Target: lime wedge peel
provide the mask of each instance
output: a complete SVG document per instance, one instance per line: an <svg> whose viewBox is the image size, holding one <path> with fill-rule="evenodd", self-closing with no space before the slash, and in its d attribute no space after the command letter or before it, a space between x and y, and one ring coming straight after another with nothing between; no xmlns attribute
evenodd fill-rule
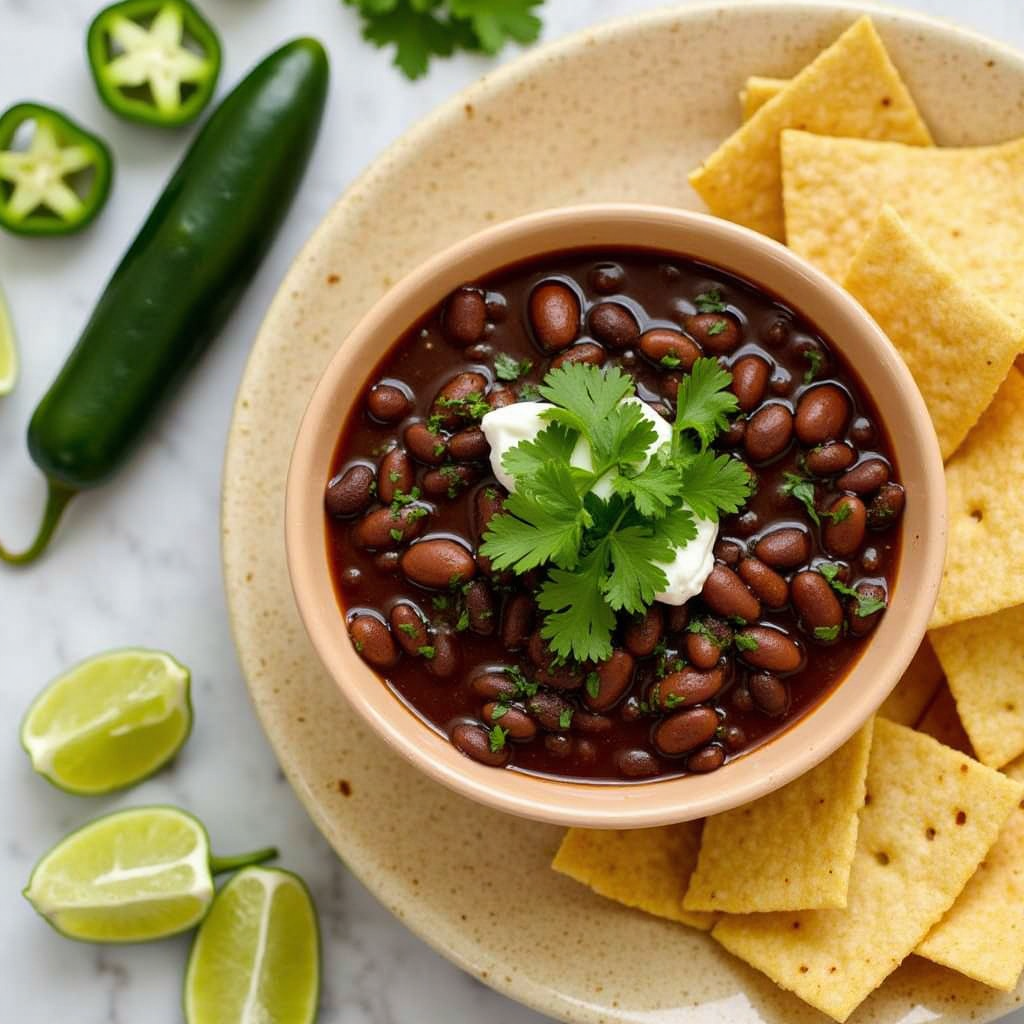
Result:
<svg viewBox="0 0 1024 1024"><path fill-rule="evenodd" d="M313 1024L319 1003L320 941L315 908L306 886L296 875L281 869L248 868L236 874L220 892L195 937L188 961L183 998L187 1024L251 1024L260 1020L277 1024Z"/></svg>
<svg viewBox="0 0 1024 1024"><path fill-rule="evenodd" d="M105 653L82 662L51 682L30 706L21 726L21 741L29 756L34 770L65 791L81 795L98 795L136 784L156 772L178 753L191 731L193 717L190 699L190 672L166 653L141 649L128 649Z"/></svg>
<svg viewBox="0 0 1024 1024"><path fill-rule="evenodd" d="M2 290L0 290L0 396L8 394L14 389L18 374L18 358L12 319Z"/></svg>
<svg viewBox="0 0 1024 1024"><path fill-rule="evenodd" d="M269 847L244 856L211 861L208 835L204 827L194 816L173 807L151 806L116 812L97 819L65 838L38 862L23 893L33 906L60 934L72 939L100 943L126 943L156 940L193 928L206 914L214 899L213 871L255 864L276 856L277 851Z"/></svg>

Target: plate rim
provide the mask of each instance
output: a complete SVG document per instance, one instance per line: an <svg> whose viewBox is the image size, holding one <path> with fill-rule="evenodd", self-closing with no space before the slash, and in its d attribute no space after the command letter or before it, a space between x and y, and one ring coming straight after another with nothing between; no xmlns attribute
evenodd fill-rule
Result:
<svg viewBox="0 0 1024 1024"><path fill-rule="evenodd" d="M733 0L726 6L715 0L685 0L678 4L605 19L534 46L499 67L493 68L447 97L384 147L342 191L298 250L267 305L244 365L232 407L223 461L219 523L221 538L221 574L231 634L246 690L260 726L288 783L318 830L344 865L400 925L449 962L500 994L540 1014L566 1020L608 1024L610 1017L522 974L506 979L500 972L489 970L463 951L432 935L430 912L412 918L391 904L378 890L371 865L351 862L349 850L342 854L329 837L329 818L285 757L272 729L273 716L265 713L250 683L245 648L239 635L236 603L244 589L231 584L229 471L241 445L240 418L257 356L279 311L290 302L304 264L319 250L321 238L329 235L335 224L395 157L482 94L512 80L521 79L550 59L568 55L590 38L608 36L637 25L726 14L730 8L776 13L782 10L815 10L835 15L878 16L966 41L976 48L1018 67L1024 79L1024 51L947 18L867 0Z"/></svg>

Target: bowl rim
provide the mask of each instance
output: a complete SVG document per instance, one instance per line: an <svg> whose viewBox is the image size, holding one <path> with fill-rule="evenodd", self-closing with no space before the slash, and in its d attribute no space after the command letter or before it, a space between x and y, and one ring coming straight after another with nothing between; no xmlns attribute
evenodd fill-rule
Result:
<svg viewBox="0 0 1024 1024"><path fill-rule="evenodd" d="M845 742L874 712L896 684L922 640L939 590L946 543L945 479L937 440L925 403L904 361L869 314L841 287L780 243L730 222L688 210L634 203L601 203L537 211L491 226L438 252L400 280L364 314L337 348L317 383L301 420L289 465L285 498L285 542L289 575L300 617L322 664L352 706L386 744L434 780L486 806L537 821L590 828L632 828L662 825L719 813L763 796L810 770ZM604 233L628 228L638 240L659 232L692 234L698 243L721 244L817 295L828 310L860 338L905 410L911 428L907 436L888 431L905 477L908 448L921 478L921 521L912 539L919 548L911 566L908 515L904 515L900 565L892 602L902 616L887 614L845 679L809 712L764 743L713 774L621 783L560 779L495 769L470 760L413 713L357 655L344 628L326 556L322 493L340 427L361 390L348 368L353 354L371 350L377 336L396 338L459 284L527 258L588 246L668 250L717 266L775 294L804 314L806 310L780 287L765 284L754 267L732 265L679 244L602 240ZM885 663L854 687L883 630L889 650ZM593 241L560 246L550 240L577 231L593 234ZM864 386L880 406L868 369L851 360ZM534 244L512 259L493 257L502 246ZM842 351L834 330L822 324L821 310L809 319ZM760 770L769 751L776 753L774 769ZM807 734L811 723L827 726L815 738ZM921 577L911 589L904 581L911 572ZM367 377L382 353L368 361Z"/></svg>

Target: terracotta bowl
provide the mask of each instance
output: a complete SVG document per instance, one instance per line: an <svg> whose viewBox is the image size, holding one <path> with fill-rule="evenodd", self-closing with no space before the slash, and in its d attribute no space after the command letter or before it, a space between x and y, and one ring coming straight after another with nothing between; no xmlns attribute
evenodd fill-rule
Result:
<svg viewBox="0 0 1024 1024"><path fill-rule="evenodd" d="M434 256L385 295L344 340L316 387L298 432L287 481L285 520L288 567L301 618L324 667L359 714L396 751L433 778L472 799L498 809L540 821L593 828L631 828L661 825L715 814L763 796L810 769L834 751L864 723L894 687L922 639L938 591L946 542L944 474L937 441L923 400L904 362L874 321L846 292L784 247L747 229L701 214L660 207L622 204L567 208L528 215L490 228ZM515 262L561 249L640 246L707 261L772 291L816 325L857 370L884 417L908 500L903 518L901 560L888 611L845 680L815 708L767 742L714 773L639 783L561 781L486 767L468 759L405 707L353 649L336 598L327 561L323 495L338 434L354 402L361 401L369 378L384 349L455 288Z"/></svg>

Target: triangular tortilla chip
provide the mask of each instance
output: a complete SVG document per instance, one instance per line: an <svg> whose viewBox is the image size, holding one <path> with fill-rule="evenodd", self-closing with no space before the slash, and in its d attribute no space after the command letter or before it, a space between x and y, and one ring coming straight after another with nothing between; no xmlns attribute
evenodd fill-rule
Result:
<svg viewBox="0 0 1024 1024"><path fill-rule="evenodd" d="M789 84L790 80L760 76L749 76L746 81L739 95L742 119L747 122L768 100L773 98Z"/></svg>
<svg viewBox="0 0 1024 1024"><path fill-rule="evenodd" d="M785 132L781 141L787 244L838 281L842 279L850 261L877 218L883 204L891 205L910 227L970 287L984 295L1017 323L1024 326L1024 138L994 146L967 148L927 148L849 138L826 138L827 133Z"/></svg>
<svg viewBox="0 0 1024 1024"><path fill-rule="evenodd" d="M571 828L566 834L552 864L553 869L586 885L600 895L632 907L704 930L710 929L716 915L684 911L682 900L696 862L702 823L698 821L663 827L620 831Z"/></svg>
<svg viewBox="0 0 1024 1024"><path fill-rule="evenodd" d="M929 635L946 674L959 717L979 759L992 767L1001 767L1024 753L1024 658L1020 655L1024 642L1024 604L992 614L932 631Z"/></svg>
<svg viewBox="0 0 1024 1024"><path fill-rule="evenodd" d="M929 145L932 139L869 18L865 16L852 25L845 33L793 79L789 86L763 107L690 174L690 183L714 213L781 240L784 236L779 134L786 128L800 128L827 135L894 140L910 144Z"/></svg>
<svg viewBox="0 0 1024 1024"><path fill-rule="evenodd" d="M943 681L942 669L928 640L925 638L899 682L878 710L878 715L900 724L912 726L917 723Z"/></svg>
<svg viewBox="0 0 1024 1024"><path fill-rule="evenodd" d="M948 547L940 592L929 628L936 628L1024 604L1024 467L1024 375L1012 368L995 397L946 468L949 521Z"/></svg>
<svg viewBox="0 0 1024 1024"><path fill-rule="evenodd" d="M812 770L782 788L754 802L706 819L698 861L682 904L685 910L720 911L742 913L845 906L856 840L859 811L864 801L864 790L872 730L870 722L836 752Z"/></svg>
<svg viewBox="0 0 1024 1024"><path fill-rule="evenodd" d="M910 230L892 208L886 205L852 261L843 284L874 318L902 355L924 397L936 431L943 460L949 459L994 397L1024 343L1024 332L973 289Z"/></svg>
<svg viewBox="0 0 1024 1024"><path fill-rule="evenodd" d="M915 951L919 955L957 971L977 981L1006 992L1013 991L1024 968L1024 804L1019 804L1004 825L996 842L951 909ZM1018 781L1024 781L1024 763L1016 762L1006 769L1006 775Z"/></svg>

